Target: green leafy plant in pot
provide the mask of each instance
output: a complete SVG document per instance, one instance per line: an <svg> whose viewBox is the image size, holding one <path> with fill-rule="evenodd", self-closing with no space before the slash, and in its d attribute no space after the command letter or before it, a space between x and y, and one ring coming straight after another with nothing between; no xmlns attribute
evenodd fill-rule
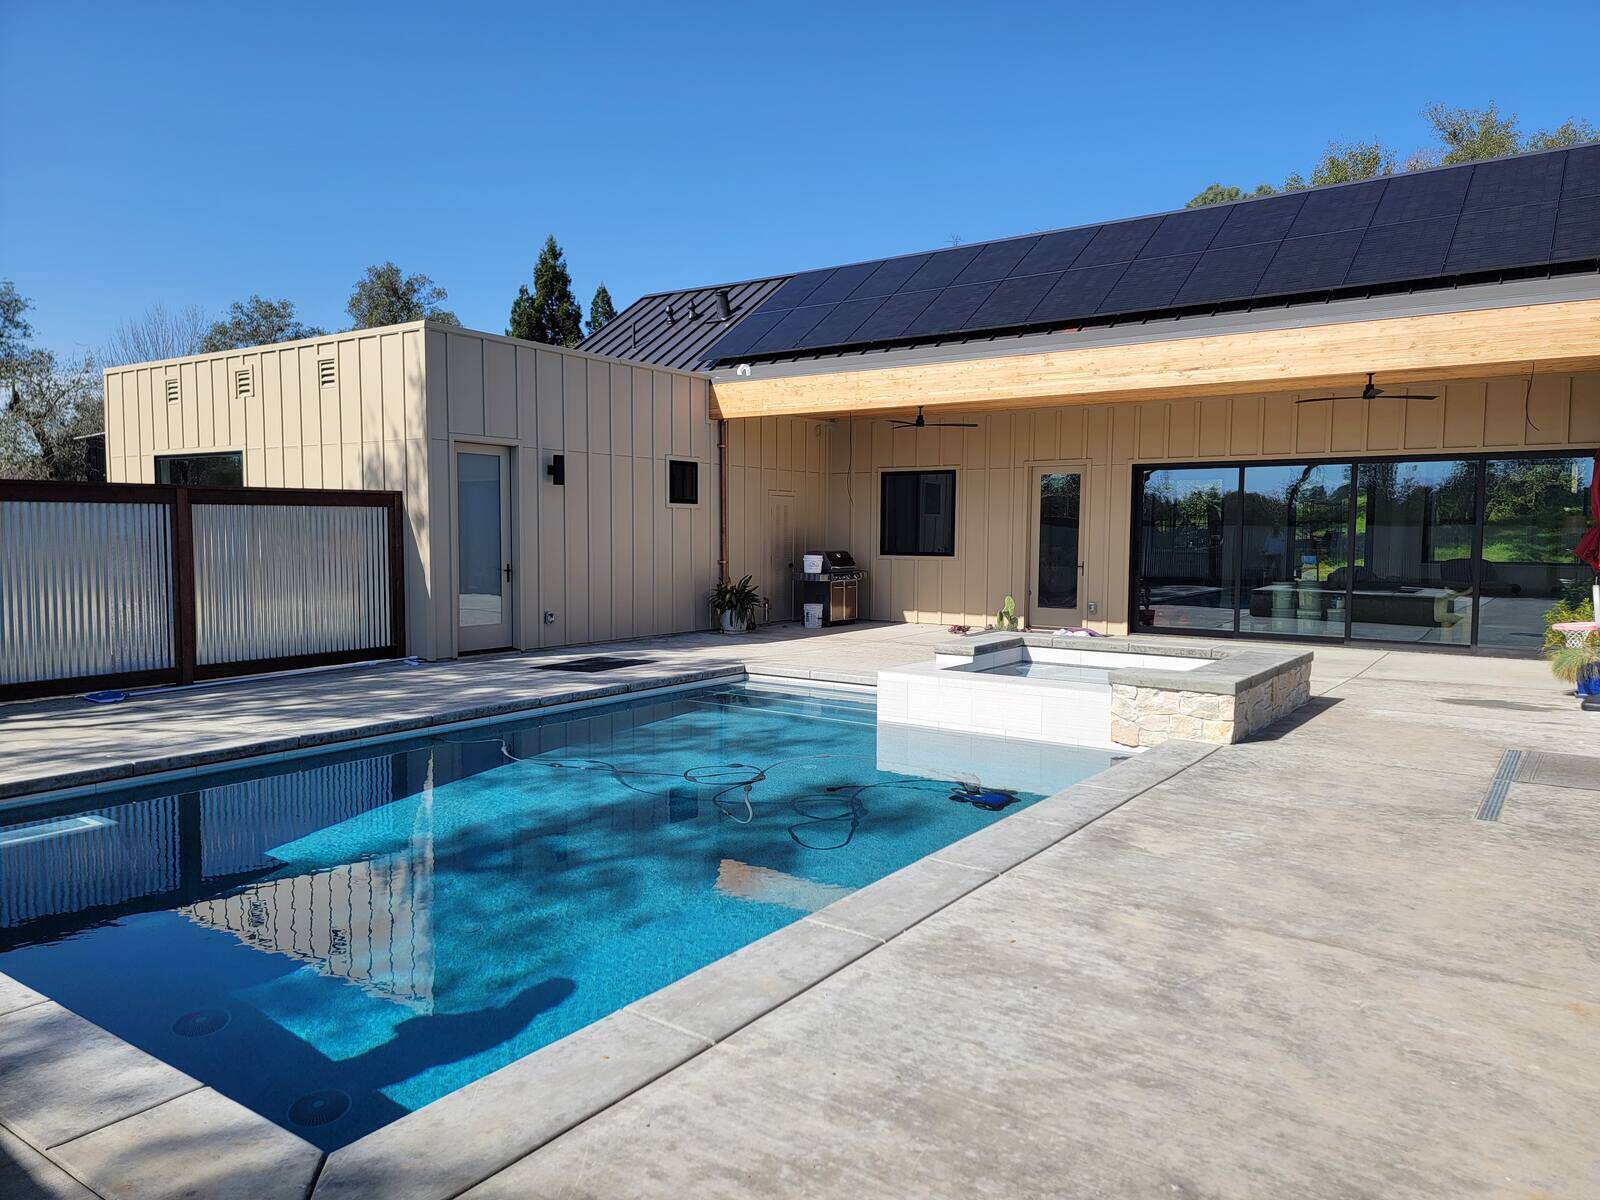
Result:
<svg viewBox="0 0 1600 1200"><path fill-rule="evenodd" d="M724 580L711 593L710 600L713 613L718 616L722 630L731 633L745 632L754 621L758 610L766 608L768 603L753 584L751 575L747 575L736 581Z"/></svg>

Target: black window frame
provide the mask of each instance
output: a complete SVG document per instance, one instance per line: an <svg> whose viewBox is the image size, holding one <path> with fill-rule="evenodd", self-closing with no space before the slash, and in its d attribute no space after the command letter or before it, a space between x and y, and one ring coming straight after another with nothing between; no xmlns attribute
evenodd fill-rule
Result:
<svg viewBox="0 0 1600 1200"><path fill-rule="evenodd" d="M689 459L667 458L667 504L679 506L694 506L699 505L700 461ZM679 488L685 480L689 483L688 498L683 498Z"/></svg>
<svg viewBox="0 0 1600 1200"><path fill-rule="evenodd" d="M879 554L883 557L924 558L954 558L956 554L957 528L957 500L958 472L952 468L885 470L880 473ZM890 480L911 477L917 480L914 492L917 497L919 519L922 515L920 506L923 493L922 480L931 477L947 477L949 481L950 510L949 515L949 548L945 550L921 550L891 549L889 545L890 526L885 517L889 506Z"/></svg>
<svg viewBox="0 0 1600 1200"><path fill-rule="evenodd" d="M1367 455L1320 455L1250 459L1208 460L1201 459L1166 462L1134 462L1131 467L1131 481L1127 608L1129 636L1170 636L1272 640L1328 646L1339 645L1412 650L1427 653L1464 654L1524 658L1537 657L1538 652L1497 645L1479 646L1479 620L1487 463L1511 459L1575 458L1600 456L1600 447L1579 446L1515 450L1464 449L1453 453L1445 451ZM1471 549L1473 601L1470 640L1466 645L1423 642L1402 642L1356 637L1352 632L1353 613L1347 597L1346 626L1344 637L1277 633L1267 635L1239 630L1238 596L1240 565L1236 555L1234 628L1230 630L1178 629L1142 626L1138 623L1142 520L1145 482L1150 472L1204 468L1238 469L1238 494L1242 496L1244 470L1254 466L1350 465L1352 469L1347 541L1352 548L1356 545L1356 484L1362 464L1456 461L1470 461L1475 468L1474 521ZM1353 573L1347 591L1353 589Z"/></svg>
<svg viewBox="0 0 1600 1200"><path fill-rule="evenodd" d="M163 470L178 462L213 461L231 460L238 470L238 483L221 483L209 481L201 483L177 483L176 486L217 487L245 487L243 451L220 451L183 454L154 455L154 471L156 484L175 485L171 478L163 478Z"/></svg>

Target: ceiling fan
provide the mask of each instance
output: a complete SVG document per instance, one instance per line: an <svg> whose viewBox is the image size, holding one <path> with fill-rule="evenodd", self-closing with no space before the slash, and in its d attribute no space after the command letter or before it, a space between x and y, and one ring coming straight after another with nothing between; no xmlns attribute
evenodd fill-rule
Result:
<svg viewBox="0 0 1600 1200"><path fill-rule="evenodd" d="M1320 397L1312 397L1297 399L1294 403L1301 404L1329 400L1359 399L1370 400L1385 398L1395 400L1415 399L1424 400L1438 399L1437 395L1421 394L1397 395L1376 387L1373 381L1374 373L1367 373L1367 382L1359 395Z"/></svg>
<svg viewBox="0 0 1600 1200"><path fill-rule="evenodd" d="M963 428L975 428L980 427L975 423L951 422L929 422L925 420L923 406L918 406L915 419L911 421L893 420L889 422L895 428L935 428L940 427Z"/></svg>

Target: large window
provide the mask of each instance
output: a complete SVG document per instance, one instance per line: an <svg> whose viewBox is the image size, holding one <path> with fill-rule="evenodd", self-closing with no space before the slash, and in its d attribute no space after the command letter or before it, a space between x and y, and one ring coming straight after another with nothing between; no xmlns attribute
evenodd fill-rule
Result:
<svg viewBox="0 0 1600 1200"><path fill-rule="evenodd" d="M952 556L954 552L956 472L952 471L906 471L882 473L880 554L888 555L933 556Z"/></svg>
<svg viewBox="0 0 1600 1200"><path fill-rule="evenodd" d="M1139 469L1138 473L1133 625L1138 629L1364 639L1425 644L1537 649L1544 634L1544 612L1558 599L1586 596L1592 574L1571 552L1589 522L1588 491L1594 464L1590 455L1521 456Z"/></svg>
<svg viewBox="0 0 1600 1200"><path fill-rule="evenodd" d="M156 482L162 484L203 487L243 486L242 452L223 452L203 454L159 456L155 459Z"/></svg>

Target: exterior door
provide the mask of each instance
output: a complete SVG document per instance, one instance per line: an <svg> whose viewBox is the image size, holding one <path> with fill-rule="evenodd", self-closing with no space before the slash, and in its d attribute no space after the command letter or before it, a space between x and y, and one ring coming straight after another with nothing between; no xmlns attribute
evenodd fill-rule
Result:
<svg viewBox="0 0 1600 1200"><path fill-rule="evenodd" d="M1029 501L1030 549L1027 616L1030 627L1045 629L1082 626L1084 611L1084 565L1086 558L1085 483L1088 471L1084 463L1033 466L1030 470L1030 497Z"/></svg>
<svg viewBox="0 0 1600 1200"><path fill-rule="evenodd" d="M509 452L505 448L484 446L459 446L456 451L456 512L458 649L463 652L508 647L512 644L513 581L510 508Z"/></svg>
<svg viewBox="0 0 1600 1200"><path fill-rule="evenodd" d="M769 492L769 514L770 530L768 579L754 581L762 595L771 602L770 620L783 621L797 619L800 614L793 609L793 573L798 564L798 553L795 546L794 497L792 493Z"/></svg>

